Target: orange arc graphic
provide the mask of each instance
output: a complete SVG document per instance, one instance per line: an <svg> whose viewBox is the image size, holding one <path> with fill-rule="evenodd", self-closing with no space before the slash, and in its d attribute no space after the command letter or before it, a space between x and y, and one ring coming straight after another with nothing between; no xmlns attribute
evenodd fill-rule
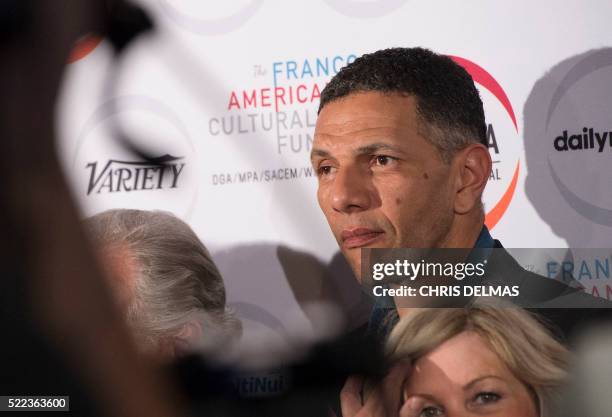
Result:
<svg viewBox="0 0 612 417"><path fill-rule="evenodd" d="M456 56L448 56L452 59L466 70L472 77L474 81L489 90L500 102L507 112L518 134L518 127L512 106L506 94L501 86L490 73L475 63L467 59ZM513 197L515 191L518 178L520 160L519 160L512 180L502 197L491 211L485 216L485 223L489 229L493 228L503 216L509 205Z"/></svg>
<svg viewBox="0 0 612 417"><path fill-rule="evenodd" d="M88 35L83 38L77 41L74 46L72 50L68 59L68 63L72 63L79 60L83 58L93 51L100 43L103 39L99 36L93 35Z"/></svg>
<svg viewBox="0 0 612 417"><path fill-rule="evenodd" d="M516 187L518 180L519 173L520 167L520 159L517 163L511 182L502 197L495 206L495 207L488 212L485 217L485 224L490 230L497 224L504 214L512 200Z"/></svg>

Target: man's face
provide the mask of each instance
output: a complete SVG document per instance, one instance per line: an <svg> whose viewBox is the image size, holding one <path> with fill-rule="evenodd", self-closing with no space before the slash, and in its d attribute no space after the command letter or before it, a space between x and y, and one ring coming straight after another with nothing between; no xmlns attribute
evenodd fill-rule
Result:
<svg viewBox="0 0 612 417"><path fill-rule="evenodd" d="M414 97L374 92L355 93L329 103L322 109L316 125L311 162L318 174L318 202L342 251L357 276L360 277L361 258L360 247L390 248L395 247L410 247L417 248L442 247L453 222L453 186L455 176L450 165L443 161L437 148L419 134Z"/></svg>

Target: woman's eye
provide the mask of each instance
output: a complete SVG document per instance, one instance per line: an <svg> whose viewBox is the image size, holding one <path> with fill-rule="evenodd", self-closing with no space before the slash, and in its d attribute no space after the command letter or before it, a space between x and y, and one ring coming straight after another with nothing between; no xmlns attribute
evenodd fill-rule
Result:
<svg viewBox="0 0 612 417"><path fill-rule="evenodd" d="M429 406L422 409L419 415L419 417L440 417L444 415L444 411L440 408L431 406Z"/></svg>
<svg viewBox="0 0 612 417"><path fill-rule="evenodd" d="M493 392L483 392L479 393L475 396L474 401L479 404L487 404L494 403L500 400L501 398L502 397L498 394Z"/></svg>

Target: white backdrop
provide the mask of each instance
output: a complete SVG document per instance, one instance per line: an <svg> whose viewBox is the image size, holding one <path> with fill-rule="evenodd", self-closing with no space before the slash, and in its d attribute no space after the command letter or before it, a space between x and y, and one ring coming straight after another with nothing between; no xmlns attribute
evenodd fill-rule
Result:
<svg viewBox="0 0 612 417"><path fill-rule="evenodd" d="M170 210L188 222L211 250L226 280L229 299L245 320L248 336L261 340L309 327L316 314L308 306L320 297L332 297L356 323L367 315L366 303L354 285L315 199L316 182L308 163L320 89L339 68L364 53L395 46L423 46L454 57L473 74L484 100L495 170L485 194L488 225L506 247L612 247L612 62L611 1L519 1L313 0L306 1L246 0L211 2L196 0L141 0L157 22L157 33L136 42L127 52L117 91L108 92L103 80L113 67L111 48L104 40L90 51L86 47L68 68L58 111L59 151L84 215L119 207ZM171 155L173 170L164 174L133 162L135 158L115 143L108 129L117 123L157 156ZM609 277L582 282L585 286L607 288Z"/></svg>

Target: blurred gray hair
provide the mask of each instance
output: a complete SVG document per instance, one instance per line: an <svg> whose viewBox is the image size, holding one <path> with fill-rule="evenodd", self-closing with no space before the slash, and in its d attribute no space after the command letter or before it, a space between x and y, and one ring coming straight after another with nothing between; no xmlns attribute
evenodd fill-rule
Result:
<svg viewBox="0 0 612 417"><path fill-rule="evenodd" d="M144 350L156 350L163 341L173 340L175 347L185 347L190 350L207 350L224 345L241 335L241 323L226 305L226 295L222 278L207 249L189 226L175 216L167 212L126 209L116 209L103 212L85 220L85 227L96 245L103 248L124 247L127 256L131 257L137 268L133 296L127 311L127 323L134 331L138 345ZM197 340L182 340L181 331L190 323L198 323L200 330Z"/></svg>

